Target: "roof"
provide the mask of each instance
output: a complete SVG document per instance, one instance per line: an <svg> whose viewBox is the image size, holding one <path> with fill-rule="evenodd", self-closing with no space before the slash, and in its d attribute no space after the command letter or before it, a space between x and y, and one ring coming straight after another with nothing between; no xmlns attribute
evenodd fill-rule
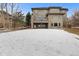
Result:
<svg viewBox="0 0 79 59"><path fill-rule="evenodd" d="M36 10L34 9L38 10L36 9L41 10L47 10L49 8L44 7L40 7L38 8L32 8L32 10Z"/></svg>
<svg viewBox="0 0 79 59"><path fill-rule="evenodd" d="M48 7L49 9L52 8L56 9L60 9L62 7Z"/></svg>
<svg viewBox="0 0 79 59"><path fill-rule="evenodd" d="M32 8L32 10L47 10L51 8L63 10L69 11L68 10L67 8L57 7L47 7L49 8L45 7L41 7L37 8Z"/></svg>
<svg viewBox="0 0 79 59"><path fill-rule="evenodd" d="M59 10L64 10L68 11L68 9L66 8L62 8Z"/></svg>

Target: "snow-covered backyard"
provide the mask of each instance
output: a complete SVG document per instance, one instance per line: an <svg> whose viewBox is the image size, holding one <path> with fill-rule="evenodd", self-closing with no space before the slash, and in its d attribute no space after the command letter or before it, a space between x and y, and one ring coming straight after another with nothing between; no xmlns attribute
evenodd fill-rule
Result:
<svg viewBox="0 0 79 59"><path fill-rule="evenodd" d="M59 29L29 29L27 30L22 30L11 32L1 33L0 36L0 55L11 55L16 56L14 55L20 56L18 55L25 56L34 56L32 55L37 56L41 56L39 55L44 56L51 56L58 55L56 56L61 55L65 55L69 56L70 54L70 56L75 55L79 55L79 36L71 33L69 33L63 30Z"/></svg>

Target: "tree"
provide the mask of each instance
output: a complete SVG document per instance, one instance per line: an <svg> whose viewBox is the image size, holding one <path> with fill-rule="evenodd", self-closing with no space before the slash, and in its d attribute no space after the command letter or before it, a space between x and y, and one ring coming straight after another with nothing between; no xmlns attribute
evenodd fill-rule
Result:
<svg viewBox="0 0 79 59"><path fill-rule="evenodd" d="M29 11L26 15L26 26L30 26L31 22L31 15Z"/></svg>
<svg viewBox="0 0 79 59"><path fill-rule="evenodd" d="M12 3L0 3L0 8L2 13L1 18L2 16L2 20L4 20L3 25L4 29L6 26L6 22L4 18L5 18L3 12L6 12L7 14L11 13L9 14L13 15L13 12L14 12L16 8L16 4ZM11 23L10 23L8 27L8 30L11 26L12 28L12 23ZM6 18L9 19L8 15L6 15ZM13 21L13 17L12 15L12 19L11 22L12 22ZM10 13L10 11L11 11L11 12Z"/></svg>
<svg viewBox="0 0 79 59"><path fill-rule="evenodd" d="M79 10L76 10L72 16L72 25L75 26L79 26Z"/></svg>
<svg viewBox="0 0 79 59"><path fill-rule="evenodd" d="M16 7L16 4L15 3L11 3L9 4L11 11L12 16L13 15L15 7Z"/></svg>
<svg viewBox="0 0 79 59"><path fill-rule="evenodd" d="M10 12L12 16L12 27L14 27L15 30L16 25L17 21L21 21L23 17L22 16L24 15L21 13L23 11L19 12L21 10L19 9L19 11L18 11L18 8L19 7L18 4L15 3L11 3L9 4L10 5L10 10L12 11ZM21 16L21 17L20 16ZM21 18L22 17L22 18ZM20 19L21 19L21 20Z"/></svg>
<svg viewBox="0 0 79 59"><path fill-rule="evenodd" d="M14 24L13 25L15 26L13 26L15 30L16 24L17 23L21 23L22 25L24 17L23 15L25 14L22 14L21 10L20 12L15 12L13 15Z"/></svg>
<svg viewBox="0 0 79 59"><path fill-rule="evenodd" d="M64 19L63 22L63 27L67 27L68 22L68 18L66 19Z"/></svg>
<svg viewBox="0 0 79 59"><path fill-rule="evenodd" d="M14 23L18 20L18 21L21 21L23 17L22 17L23 16L22 13L21 13L22 11L21 12L18 12L18 10L20 11L21 9L18 9L19 6L18 6L18 4L15 3L0 3L0 9L1 9L1 13L3 14L1 16L4 21L4 24L2 25L5 28L6 27L5 22L6 22L4 18L5 18L3 12L6 12L6 13L11 15L10 25L9 23L8 29L14 27L15 25ZM9 19L8 15L6 16L7 19ZM21 17L20 16L21 16ZM22 17L22 18L21 17ZM15 20L16 19L16 20ZM20 20L21 19L21 20ZM9 21L8 21L9 22ZM23 22L23 21L22 22Z"/></svg>

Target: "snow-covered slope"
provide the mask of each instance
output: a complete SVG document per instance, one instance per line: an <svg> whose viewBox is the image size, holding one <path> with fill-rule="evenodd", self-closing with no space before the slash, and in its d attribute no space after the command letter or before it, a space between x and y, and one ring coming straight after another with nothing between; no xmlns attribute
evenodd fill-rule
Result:
<svg viewBox="0 0 79 59"><path fill-rule="evenodd" d="M16 56L14 55L20 56L18 55L25 56L23 55L29 56L27 55L31 56L33 55L36 56L41 56L39 55L43 56L50 55L48 56L61 55L79 55L79 36L71 33L65 32L64 30L60 30L59 28L59 30L55 29L29 29L27 30L23 30L11 32L3 33L0 34L0 55L11 55Z"/></svg>

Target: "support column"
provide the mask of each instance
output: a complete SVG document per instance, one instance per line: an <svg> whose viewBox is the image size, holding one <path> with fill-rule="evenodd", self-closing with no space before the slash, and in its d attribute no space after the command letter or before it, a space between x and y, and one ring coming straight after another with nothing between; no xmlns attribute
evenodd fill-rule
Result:
<svg viewBox="0 0 79 59"><path fill-rule="evenodd" d="M49 15L48 17L48 27L50 30L51 27L51 23Z"/></svg>
<svg viewBox="0 0 79 59"><path fill-rule="evenodd" d="M54 27L54 22L53 24L53 29Z"/></svg>
<svg viewBox="0 0 79 59"><path fill-rule="evenodd" d="M51 26L50 21L48 24L48 27L50 30Z"/></svg>
<svg viewBox="0 0 79 59"><path fill-rule="evenodd" d="M60 27L59 24L60 23L57 23L57 27Z"/></svg>
<svg viewBox="0 0 79 59"><path fill-rule="evenodd" d="M31 22L31 27L33 30L33 22Z"/></svg>
<svg viewBox="0 0 79 59"><path fill-rule="evenodd" d="M61 29L63 25L61 22L60 25Z"/></svg>
<svg viewBox="0 0 79 59"><path fill-rule="evenodd" d="M31 17L31 27L33 30L33 14Z"/></svg>

